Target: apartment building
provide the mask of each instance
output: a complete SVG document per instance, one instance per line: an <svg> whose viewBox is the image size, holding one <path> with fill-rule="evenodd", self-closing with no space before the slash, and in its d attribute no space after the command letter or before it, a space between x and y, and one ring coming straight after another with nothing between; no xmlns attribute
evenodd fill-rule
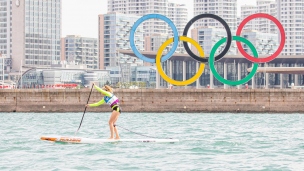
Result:
<svg viewBox="0 0 304 171"><path fill-rule="evenodd" d="M236 30L237 22L237 0L193 0L194 10L194 16L196 16L205 13L209 13L217 15L223 18L227 23L231 29ZM210 26L218 28L223 28L221 24L217 21L213 19L207 18L194 22L194 27L196 28L201 27Z"/></svg>
<svg viewBox="0 0 304 171"><path fill-rule="evenodd" d="M108 0L108 12L117 12L125 14L135 15L140 17L147 14L155 14L153 13L161 14L167 16L168 16L168 4L169 6L168 0ZM162 21L162 20L155 19L146 20L144 24L143 22L144 36L147 36L151 34L168 34L168 24Z"/></svg>
<svg viewBox="0 0 304 171"><path fill-rule="evenodd" d="M241 17L243 19L249 15L256 13L266 13L271 15L275 17L280 21L283 26L285 30L286 36L286 41L285 46L282 52L282 55L304 55L304 24L303 26L304 20L304 11L303 13L304 5L304 1L302 0L257 0L257 4L250 9L246 6L242 6ZM267 19L259 18L255 19L246 25L245 29L257 30L264 33L276 33L280 39L280 34L276 25L271 21Z"/></svg>
<svg viewBox="0 0 304 171"><path fill-rule="evenodd" d="M111 67L118 66L122 63L126 63L130 62L142 65L143 61L137 58L125 55L119 53L118 50L123 49L131 49L130 46L129 37L131 28L136 21L141 17L133 15L126 15L121 13L115 12L110 12L106 14L99 15L99 35L98 39L99 45L99 61L100 59L99 65L100 69L104 69L107 67ZM144 50L143 25L140 25L137 29L134 40L136 45L137 49L141 51Z"/></svg>
<svg viewBox="0 0 304 171"><path fill-rule="evenodd" d="M95 38L82 37L78 35L69 35L65 37L63 37L61 43L62 41L61 61L65 61L69 63L73 63L78 65L82 65L86 68L95 69L99 69L98 47L98 40L99 39Z"/></svg>
<svg viewBox="0 0 304 171"><path fill-rule="evenodd" d="M277 7L277 17L278 19L282 24L285 30L286 36L286 41L285 46L282 52L283 55L303 55L304 53L304 24L303 26L304 20L304 1L302 0L278 0L276 1Z"/></svg>

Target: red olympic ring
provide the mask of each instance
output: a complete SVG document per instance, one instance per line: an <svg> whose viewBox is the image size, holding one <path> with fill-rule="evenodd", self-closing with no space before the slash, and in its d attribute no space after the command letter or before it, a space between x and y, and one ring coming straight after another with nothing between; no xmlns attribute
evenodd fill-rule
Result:
<svg viewBox="0 0 304 171"><path fill-rule="evenodd" d="M239 26L236 33L236 36L240 36L242 30L246 23L253 19L258 18L266 18L274 22L277 26L278 27L281 34L281 42L279 47L275 53L268 57L264 58L255 58L246 53L242 46L240 42L238 42L236 43L239 50L242 55L249 60L256 63L265 63L270 61L277 57L280 54L284 47L285 43L285 32L283 27L281 23L274 17L268 14L262 13L258 13L249 16L242 21Z"/></svg>

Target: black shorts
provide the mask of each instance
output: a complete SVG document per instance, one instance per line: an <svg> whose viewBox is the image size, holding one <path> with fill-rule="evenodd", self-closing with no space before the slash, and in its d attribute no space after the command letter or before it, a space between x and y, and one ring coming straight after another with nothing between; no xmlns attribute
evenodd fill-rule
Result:
<svg viewBox="0 0 304 171"><path fill-rule="evenodd" d="M120 113L122 112L120 107L119 106L115 106L111 109L114 111L116 111Z"/></svg>

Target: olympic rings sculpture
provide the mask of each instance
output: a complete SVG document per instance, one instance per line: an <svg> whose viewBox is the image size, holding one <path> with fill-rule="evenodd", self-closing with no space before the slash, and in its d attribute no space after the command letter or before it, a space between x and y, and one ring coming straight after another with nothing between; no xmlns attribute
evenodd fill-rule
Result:
<svg viewBox="0 0 304 171"><path fill-rule="evenodd" d="M188 85L196 81L200 77L204 70L206 62L209 62L210 69L216 79L225 84L233 86L240 85L245 83L252 79L256 72L258 67L258 63L265 63L270 61L276 58L280 54L284 47L285 43L285 37L286 37L284 29L281 23L274 17L268 14L262 13L258 13L249 16L242 21L239 26L236 32L236 36L232 36L230 29L227 23L220 17L216 15L212 14L203 14L196 16L189 21L185 27L183 32L183 36L178 36L178 32L176 27L170 19L162 15L158 14L149 14L144 16L137 20L131 29L130 34L130 44L131 48L136 56L146 62L155 63L160 75L164 80L173 85L183 86ZM281 36L281 41L279 46L276 52L268 57L264 58L258 58L258 53L256 49L252 43L248 40L244 38L240 37L242 29L243 29L246 23L255 18L265 18L270 20L276 24L279 29ZM158 51L155 59L149 58L143 55L137 50L134 39L134 35L138 26L146 20L155 18L162 20L169 24L170 27L172 28L174 37L169 39L162 44ZM214 45L210 53L209 59L204 57L204 51L202 47L196 41L191 38L187 37L188 30L194 22L203 18L212 18L220 22L224 27L227 33L227 37L220 40ZM214 62L219 60L223 58L229 50L232 40L237 41L237 46L240 52L244 57L250 61L254 62L253 68L251 72L244 78L240 80L236 81L232 81L224 79L215 69ZM199 68L197 72L193 77L189 79L184 81L180 81L174 80L166 75L161 66L161 62L168 60L174 53L178 46L178 41L182 41L185 49L189 56L200 62ZM188 42L195 46L198 51L200 56L195 55L188 46ZM253 56L250 56L243 48L240 42L241 42L247 45L253 53ZM173 45L171 49L166 55L162 57L162 53L165 48L173 42ZM226 41L226 45L222 52L216 56L215 55L217 49Z"/></svg>

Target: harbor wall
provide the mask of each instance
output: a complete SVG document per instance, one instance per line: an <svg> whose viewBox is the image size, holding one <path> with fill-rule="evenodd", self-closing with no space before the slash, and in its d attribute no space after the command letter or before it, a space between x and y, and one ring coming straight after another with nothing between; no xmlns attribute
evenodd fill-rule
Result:
<svg viewBox="0 0 304 171"><path fill-rule="evenodd" d="M116 89L115 94L119 97L121 107L123 112L166 112L209 113L241 113L304 113L304 90L298 89ZM46 113L51 112L83 112L90 93L90 89L20 89L0 90L0 112L42 112ZM111 110L109 106L105 104L98 107L94 107L86 108L90 112L110 112ZM89 103L94 103L99 101L103 96L94 89L90 97Z"/></svg>

